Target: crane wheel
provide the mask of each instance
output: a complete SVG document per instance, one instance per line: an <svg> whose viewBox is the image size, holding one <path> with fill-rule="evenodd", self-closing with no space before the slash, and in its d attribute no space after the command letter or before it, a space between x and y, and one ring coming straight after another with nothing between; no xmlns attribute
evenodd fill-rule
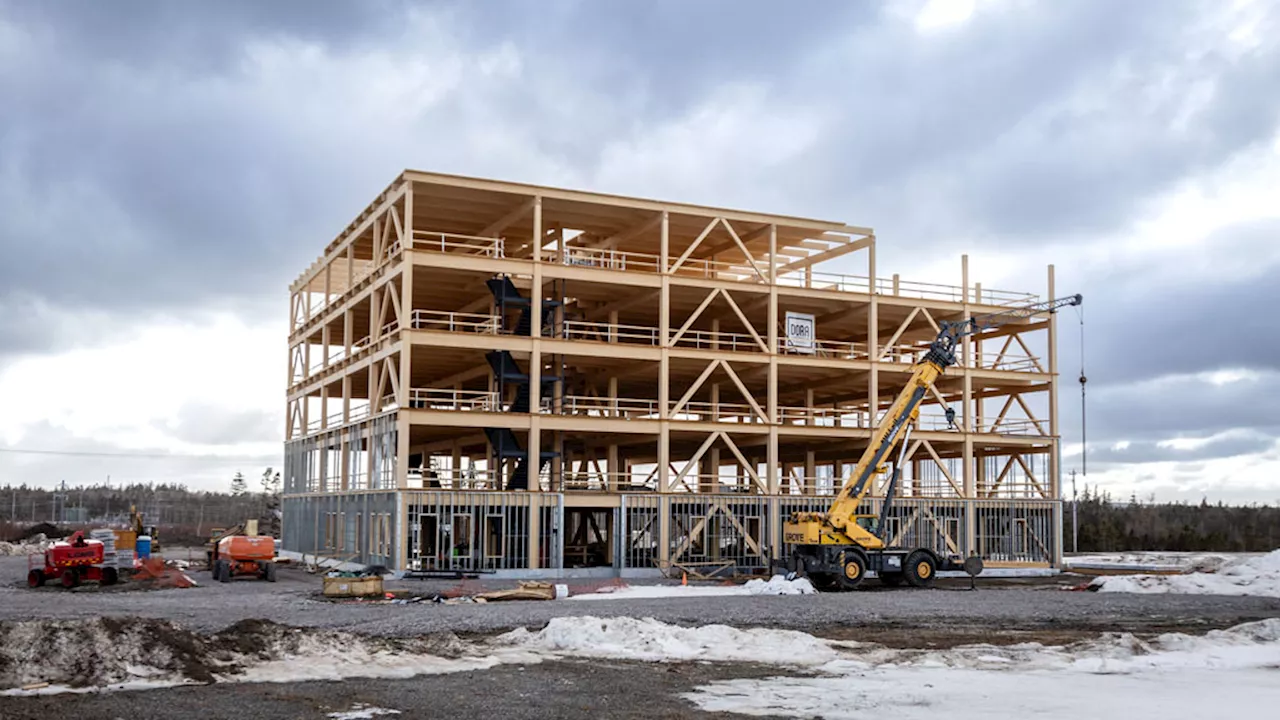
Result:
<svg viewBox="0 0 1280 720"><path fill-rule="evenodd" d="M32 569L28 575L28 587L35 588L42 586L44 584L45 578L43 571L40 569Z"/></svg>
<svg viewBox="0 0 1280 720"><path fill-rule="evenodd" d="M113 567L105 567L102 571L100 585L105 586L111 586L116 584L119 578L117 569Z"/></svg>
<svg viewBox="0 0 1280 720"><path fill-rule="evenodd" d="M214 577L217 581L225 583L230 581L232 572L230 565L227 560L220 560L215 563L214 570Z"/></svg>
<svg viewBox="0 0 1280 720"><path fill-rule="evenodd" d="M867 563L862 553L854 551L844 553L841 571L837 576L837 582L843 590L852 590L859 586L865 578Z"/></svg>
<svg viewBox="0 0 1280 720"><path fill-rule="evenodd" d="M79 572L74 568L69 568L64 570L60 578L62 586L69 589L76 587L79 583Z"/></svg>
<svg viewBox="0 0 1280 720"><path fill-rule="evenodd" d="M936 561L932 555L925 551L918 550L908 556L905 568L906 579L912 587L931 587L935 579L937 566Z"/></svg>

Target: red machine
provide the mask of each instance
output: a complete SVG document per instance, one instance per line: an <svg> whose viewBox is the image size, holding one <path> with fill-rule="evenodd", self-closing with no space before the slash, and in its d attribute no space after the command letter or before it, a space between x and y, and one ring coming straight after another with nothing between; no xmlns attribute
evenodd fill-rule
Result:
<svg viewBox="0 0 1280 720"><path fill-rule="evenodd" d="M275 540L270 536L231 535L220 538L215 545L211 555L213 579L222 582L229 582L234 576L253 575L271 582L276 581Z"/></svg>
<svg viewBox="0 0 1280 720"><path fill-rule="evenodd" d="M31 567L40 556L34 555L29 557L28 585L33 588L42 586L47 580L59 578L63 587L74 588L83 580L95 581L105 586L114 584L119 580L116 568L103 566L104 556L104 544L99 540L85 539L83 531L78 531L65 541L54 542L43 554L43 568Z"/></svg>

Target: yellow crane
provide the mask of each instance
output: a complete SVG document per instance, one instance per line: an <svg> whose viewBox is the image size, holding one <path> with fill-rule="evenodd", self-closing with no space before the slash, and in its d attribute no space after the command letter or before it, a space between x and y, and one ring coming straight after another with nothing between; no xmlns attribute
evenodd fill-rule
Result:
<svg viewBox="0 0 1280 720"><path fill-rule="evenodd" d="M1082 303L1082 296L1078 294L955 322L944 322L924 357L915 365L912 376L888 410L853 471L825 512L794 512L784 524L783 541L789 548L788 567L797 575L809 576L818 589L852 590L860 585L868 571L874 571L885 585L898 586L904 581L915 587L931 586L938 571L963 569L974 576L982 571L982 559L973 554L965 560L955 555L943 557L930 547L889 547L885 540L886 523L913 423L918 417L921 403L939 377L956 362L955 347L961 338L1006 324L1011 321ZM889 483L880 515L858 514L859 506L874 484L873 479L888 472L886 461L899 443L902 450ZM950 407L946 412L949 422L955 417Z"/></svg>

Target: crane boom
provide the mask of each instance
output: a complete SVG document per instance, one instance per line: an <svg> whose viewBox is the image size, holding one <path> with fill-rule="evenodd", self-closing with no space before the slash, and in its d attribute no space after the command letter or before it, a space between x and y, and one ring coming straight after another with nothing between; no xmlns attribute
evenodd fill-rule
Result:
<svg viewBox="0 0 1280 720"><path fill-rule="evenodd" d="M887 573L904 574L898 564L906 557L908 566L921 553L932 554L931 550L917 549L910 557L896 551L886 551L884 535L871 533L857 521L876 517L857 513L859 505L874 484L872 480L878 475L886 473L886 460L901 440L905 450L905 439L918 416L921 404L945 370L957 362L955 352L958 342L964 337L1000 327L1011 322L1082 303L1082 296L1078 294L941 324L939 332L922 359L916 365L908 382L887 410L859 461L826 512L797 512L784 526L784 541L796 547L792 560L793 566L801 563L828 575L831 564L839 565L845 586L858 583L871 558L867 551L877 552L874 570L883 574L887 570L879 562L888 563ZM879 523L883 526L900 471L900 462L889 485ZM856 556L862 564L852 569L849 564ZM938 559L933 558L928 573L930 578ZM908 580L914 576L907 570ZM856 570L857 577L848 576Z"/></svg>

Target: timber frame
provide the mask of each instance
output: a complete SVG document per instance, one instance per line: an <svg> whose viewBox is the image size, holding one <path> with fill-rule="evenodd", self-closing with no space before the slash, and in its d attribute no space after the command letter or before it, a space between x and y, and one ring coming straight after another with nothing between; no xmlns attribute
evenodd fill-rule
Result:
<svg viewBox="0 0 1280 720"><path fill-rule="evenodd" d="M972 281L963 256L958 286L923 283L877 273L875 233L869 228L818 220L405 170L290 285L286 439L285 549L333 551L402 569L460 568L555 574L588 567L620 571L766 567L781 552L781 518L793 510L821 510L855 463L877 422L942 322L1038 301L1037 294L992 290ZM959 361L940 381L905 449L895 533L921 533L940 550L979 550L994 564L1058 565L1061 558L1061 514L1058 457L1056 318L1050 314L1021 321L963 341ZM790 312L813 319L811 338L787 332ZM1054 297L1053 266L1048 267L1047 296ZM956 409L954 427L945 422L945 407Z"/></svg>

